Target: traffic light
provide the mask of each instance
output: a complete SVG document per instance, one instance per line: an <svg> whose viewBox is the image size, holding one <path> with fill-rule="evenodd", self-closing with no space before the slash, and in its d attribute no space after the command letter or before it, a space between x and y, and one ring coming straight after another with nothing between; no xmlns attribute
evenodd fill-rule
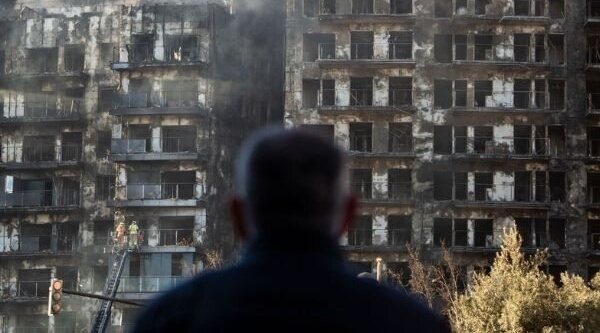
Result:
<svg viewBox="0 0 600 333"><path fill-rule="evenodd" d="M49 290L48 312L48 316L52 316L58 314L62 308L62 304L63 280L57 279L51 279L51 282Z"/></svg>

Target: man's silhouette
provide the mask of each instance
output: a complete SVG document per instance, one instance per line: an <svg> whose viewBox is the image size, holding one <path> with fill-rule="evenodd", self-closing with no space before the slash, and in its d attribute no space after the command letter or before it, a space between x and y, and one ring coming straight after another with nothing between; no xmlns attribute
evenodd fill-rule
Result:
<svg viewBox="0 0 600 333"><path fill-rule="evenodd" d="M135 332L414 332L448 332L442 319L405 294L381 285L371 279L361 279L349 271L338 247L337 240L349 227L357 208L356 201L349 193L343 153L329 140L298 130L267 129L254 136L243 148L236 170L236 195L231 202L231 212L235 233L248 245L240 263L225 270L203 274L162 297L148 308L139 320Z"/></svg>

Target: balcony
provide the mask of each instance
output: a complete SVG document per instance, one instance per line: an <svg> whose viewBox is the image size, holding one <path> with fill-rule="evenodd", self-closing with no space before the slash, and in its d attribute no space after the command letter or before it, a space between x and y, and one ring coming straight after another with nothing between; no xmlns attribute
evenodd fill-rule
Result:
<svg viewBox="0 0 600 333"><path fill-rule="evenodd" d="M8 236L6 235L0 236L0 256L7 255L13 256L24 255L67 255L75 253L79 248L79 239L77 235L66 235L58 236L49 234L31 235L25 235L24 234Z"/></svg>
<svg viewBox="0 0 600 333"><path fill-rule="evenodd" d="M351 190L358 198L360 200L365 203L384 204L407 204L409 205L414 203L414 198L412 186L412 182L381 182L357 181L351 183Z"/></svg>
<svg viewBox="0 0 600 333"><path fill-rule="evenodd" d="M467 193L461 198L456 197L451 201L455 207L470 207L493 208L511 208L534 209L540 209L545 210L550 208L552 202L546 192L546 187L541 188L537 186L512 184L475 184L474 193ZM467 190L469 184L455 184L455 188Z"/></svg>
<svg viewBox="0 0 600 333"><path fill-rule="evenodd" d="M402 43L386 43L387 48L389 46L388 57L384 58L378 57L374 57L374 43L368 43L356 42L350 44L351 58L337 58L335 52L336 47L335 43L318 43L318 57L317 62L320 68L346 68L350 67L363 68L396 68L400 67L413 68L416 63L412 56L412 36L408 52L400 48L407 45Z"/></svg>
<svg viewBox="0 0 600 333"><path fill-rule="evenodd" d="M337 14L333 11L321 10L318 17L321 24L333 25L338 24L352 24L359 23L382 24L386 23L403 24L414 24L415 20L415 15L411 13L406 14L378 13L341 13Z"/></svg>
<svg viewBox="0 0 600 333"><path fill-rule="evenodd" d="M163 293L188 281L192 277L174 276L126 276L121 277L119 287L117 291L119 297L129 299L148 299L157 297L159 293Z"/></svg>
<svg viewBox="0 0 600 333"><path fill-rule="evenodd" d="M9 212L23 212L24 210L39 211L66 211L79 209L80 206L79 191L71 190L31 190L29 191L17 191L10 193L0 193L0 212L8 213Z"/></svg>
<svg viewBox="0 0 600 333"><path fill-rule="evenodd" d="M121 190L125 190L125 195L124 199L113 200L109 201L109 206L118 207L197 207L200 201L202 201L205 193L203 184L194 183L162 183L160 184L128 184L121 189L117 188L117 194Z"/></svg>
<svg viewBox="0 0 600 333"><path fill-rule="evenodd" d="M507 160L524 159L529 160L533 159L544 160L558 156L560 151L559 147L551 145L550 139L544 138L518 137L503 137L499 138L481 137L473 137L455 136L455 150L460 150L456 148L460 144L462 152L456 151L451 157L456 160L467 159L476 159Z"/></svg>
<svg viewBox="0 0 600 333"><path fill-rule="evenodd" d="M38 301L43 302L47 301L49 293L50 279L43 281L29 281L7 282L0 283L1 290L0 293L0 302L7 301Z"/></svg>
<svg viewBox="0 0 600 333"><path fill-rule="evenodd" d="M348 231L347 236L347 243L343 245L343 249L348 251L357 250L371 249L379 251L406 251L411 242L412 229L388 228L355 228Z"/></svg>
<svg viewBox="0 0 600 333"><path fill-rule="evenodd" d="M394 142L390 143L388 151L376 152L371 149L372 139L373 139L372 135L352 135L350 138L350 147L348 150L348 155L352 157L361 158L415 158L414 146L415 147L414 139L410 138L404 141Z"/></svg>
<svg viewBox="0 0 600 333"><path fill-rule="evenodd" d="M459 114L464 113L468 114L477 113L498 113L527 114L531 115L535 114L556 113L564 112L566 100L564 94L564 90L548 94L546 91L513 91L500 92L494 91L474 90L475 97L472 106L457 106L450 106L449 111L455 114Z"/></svg>
<svg viewBox="0 0 600 333"><path fill-rule="evenodd" d="M17 170L20 169L49 169L63 167L71 167L81 165L82 146L77 144L72 144L54 145L50 144L48 145L30 145L26 146L20 145L6 145L2 146L0 166L9 169Z"/></svg>
<svg viewBox="0 0 600 333"><path fill-rule="evenodd" d="M148 92L138 93L131 93L123 95L119 95L112 103L110 114L120 116L158 115L187 115L206 116L208 112L208 108L204 106L199 102L198 91L193 91L161 91L158 97Z"/></svg>
<svg viewBox="0 0 600 333"><path fill-rule="evenodd" d="M195 137L165 137L161 138L135 139L112 139L110 160L116 162L139 161L162 161L185 160L193 160L206 159L208 152L208 143L204 140L199 139Z"/></svg>
<svg viewBox="0 0 600 333"><path fill-rule="evenodd" d="M142 244L144 252L162 251L175 252L191 252L195 251L194 230L192 229L159 229L144 229L140 231L143 236Z"/></svg>
<svg viewBox="0 0 600 333"><path fill-rule="evenodd" d="M180 66L204 68L207 64L208 58L208 51L197 47L186 45L171 45L166 47L163 54L157 53L153 43L134 43L125 45L124 52L119 53L119 49L115 49L113 53L113 61L110 66L114 70L125 70L151 68L170 67L182 67Z"/></svg>
<svg viewBox="0 0 600 333"><path fill-rule="evenodd" d="M81 100L77 99L63 99L59 106L55 98L49 97L41 101L33 102L25 102L22 112L17 112L7 115L6 109L3 116L0 116L0 125L19 125L25 123L39 123L45 125L56 123L79 122L83 120L81 112L83 109L83 104Z"/></svg>

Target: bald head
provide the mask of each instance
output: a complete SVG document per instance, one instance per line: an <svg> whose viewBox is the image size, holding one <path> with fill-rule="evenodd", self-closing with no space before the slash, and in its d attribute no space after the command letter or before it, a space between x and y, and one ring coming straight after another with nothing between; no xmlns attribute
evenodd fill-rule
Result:
<svg viewBox="0 0 600 333"><path fill-rule="evenodd" d="M343 153L330 141L302 129L286 130L277 128L268 128L256 133L243 148L236 168L236 183L237 195L244 203L244 214L248 223L259 233L287 232L300 229L322 232L330 232L336 228L335 224L344 200L348 196L343 179L345 175L343 171L344 161Z"/></svg>

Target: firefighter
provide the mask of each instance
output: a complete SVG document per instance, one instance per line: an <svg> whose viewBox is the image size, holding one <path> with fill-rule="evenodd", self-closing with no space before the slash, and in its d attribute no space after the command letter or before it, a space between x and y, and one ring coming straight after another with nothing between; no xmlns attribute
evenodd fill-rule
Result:
<svg viewBox="0 0 600 333"><path fill-rule="evenodd" d="M137 249L138 245L138 238L139 228L136 222L137 221L132 221L129 227L129 248L133 249Z"/></svg>
<svg viewBox="0 0 600 333"><path fill-rule="evenodd" d="M124 222L120 222L117 226L115 232L118 246L122 248L125 246L126 227Z"/></svg>

